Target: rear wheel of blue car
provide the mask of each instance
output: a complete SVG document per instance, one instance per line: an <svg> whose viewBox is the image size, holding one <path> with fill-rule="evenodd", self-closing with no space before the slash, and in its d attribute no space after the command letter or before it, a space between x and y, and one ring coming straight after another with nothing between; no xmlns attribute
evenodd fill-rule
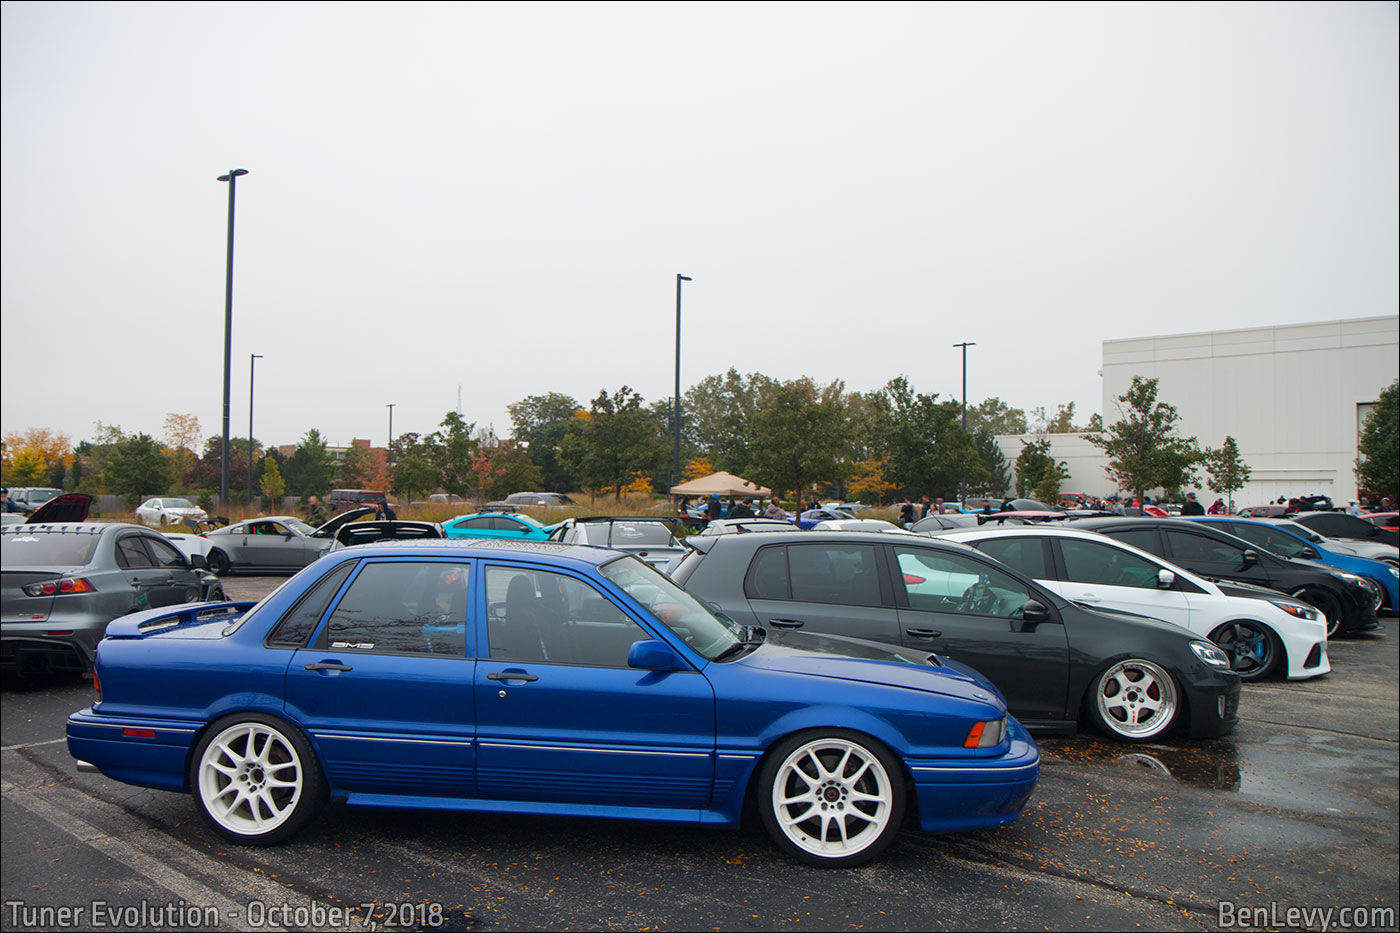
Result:
<svg viewBox="0 0 1400 933"><path fill-rule="evenodd" d="M290 837L314 818L327 796L325 783L309 743L297 729L269 715L244 713L218 720L197 744L191 765L190 782L200 814L217 833L232 841L249 845L273 845Z"/></svg>
<svg viewBox="0 0 1400 933"><path fill-rule="evenodd" d="M904 818L906 789L899 763L883 745L862 734L838 729L795 734L781 742L768 757L760 773L758 792L760 813L767 831L781 849L809 864L831 867L855 866L872 860L893 841Z"/></svg>

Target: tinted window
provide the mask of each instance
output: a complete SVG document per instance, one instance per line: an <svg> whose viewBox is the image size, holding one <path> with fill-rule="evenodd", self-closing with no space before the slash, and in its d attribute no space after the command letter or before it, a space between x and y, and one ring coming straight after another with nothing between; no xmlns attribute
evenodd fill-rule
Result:
<svg viewBox="0 0 1400 933"><path fill-rule="evenodd" d="M0 561L6 569L29 567L87 565L91 560L100 536L93 534L70 534L36 533L26 529L0 537L0 554L4 557Z"/></svg>
<svg viewBox="0 0 1400 933"><path fill-rule="evenodd" d="M1081 583L1152 589L1157 589L1160 566L1137 555L1109 545L1071 539L1060 539L1060 547L1066 570L1066 580Z"/></svg>
<svg viewBox="0 0 1400 933"><path fill-rule="evenodd" d="M626 547L650 545L657 546L669 546L674 540L669 529L663 525L650 523L634 523L612 522L609 526L607 543L616 547Z"/></svg>
<svg viewBox="0 0 1400 933"><path fill-rule="evenodd" d="M786 547L766 547L759 550L751 565L745 585L746 595L752 598L769 599L790 599L788 577Z"/></svg>
<svg viewBox="0 0 1400 933"><path fill-rule="evenodd" d="M319 644L330 650L463 657L465 650L465 630L468 584L468 566L445 562L396 562L369 564L362 569L332 612Z"/></svg>
<svg viewBox="0 0 1400 933"><path fill-rule="evenodd" d="M139 535L132 534L121 537L117 542L116 551L117 563L124 569L140 569L153 567L154 563L142 543Z"/></svg>
<svg viewBox="0 0 1400 933"><path fill-rule="evenodd" d="M961 555L931 550L897 547L895 552L900 571L899 578L904 587L911 609L1005 618L1017 617L1032 595L1021 582L988 564Z"/></svg>
<svg viewBox="0 0 1400 933"><path fill-rule="evenodd" d="M1307 548L1306 544L1298 538L1280 530L1269 527L1244 523L1232 523L1225 526L1230 533L1273 553L1290 558L1302 557Z"/></svg>
<svg viewBox="0 0 1400 933"><path fill-rule="evenodd" d="M652 637L593 586L565 574L508 567L488 567L486 571L489 652L492 659L535 661L603 667L626 667L631 644Z"/></svg>
<svg viewBox="0 0 1400 933"><path fill-rule="evenodd" d="M881 605L876 548L872 545L815 544L788 547L788 556L791 596L792 600L835 604L876 606Z"/></svg>
<svg viewBox="0 0 1400 933"><path fill-rule="evenodd" d="M1174 558L1183 561L1190 561L1194 560L1233 563L1242 563L1244 548L1203 536L1175 530L1168 530L1165 535Z"/></svg>
<svg viewBox="0 0 1400 933"><path fill-rule="evenodd" d="M266 640L267 646L298 648L306 644L329 603L354 566L354 562L346 562L321 579L278 623Z"/></svg>
<svg viewBox="0 0 1400 933"><path fill-rule="evenodd" d="M1155 529L1117 529L1109 530L1097 529L1103 534L1147 552L1157 554L1161 554L1161 548Z"/></svg>
<svg viewBox="0 0 1400 933"><path fill-rule="evenodd" d="M146 537L145 540L157 566L163 567L184 569L186 566L185 559L182 553L170 543L154 537Z"/></svg>
<svg viewBox="0 0 1400 933"><path fill-rule="evenodd" d="M1038 537L1016 537L977 542L975 546L980 550L999 561L1034 579L1047 579L1052 576L1047 570L1045 562L1043 540Z"/></svg>

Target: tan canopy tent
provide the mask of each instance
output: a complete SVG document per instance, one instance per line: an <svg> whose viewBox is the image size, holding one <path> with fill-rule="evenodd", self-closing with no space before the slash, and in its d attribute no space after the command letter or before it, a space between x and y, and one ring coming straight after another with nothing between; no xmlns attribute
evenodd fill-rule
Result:
<svg viewBox="0 0 1400 933"><path fill-rule="evenodd" d="M713 494L724 496L771 496L771 490L765 487L761 487L730 473L722 471L672 487L669 493L679 496L694 496L707 497Z"/></svg>

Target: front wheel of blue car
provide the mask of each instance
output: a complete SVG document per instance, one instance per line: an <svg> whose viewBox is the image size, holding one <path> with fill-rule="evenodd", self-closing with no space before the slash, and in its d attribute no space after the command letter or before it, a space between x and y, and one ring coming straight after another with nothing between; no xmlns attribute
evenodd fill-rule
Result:
<svg viewBox="0 0 1400 933"><path fill-rule="evenodd" d="M245 712L215 722L198 744L191 762L190 784L201 816L220 836L245 845L274 845L288 838L312 820L327 797L325 782L310 745L299 730L271 716Z"/></svg>
<svg viewBox="0 0 1400 933"><path fill-rule="evenodd" d="M796 734L781 742L768 757L760 773L758 789L760 813L767 831L781 849L806 863L826 867L848 867L871 861L892 842L902 823L905 809L905 787L899 763L883 745L865 736L847 730L835 729Z"/></svg>

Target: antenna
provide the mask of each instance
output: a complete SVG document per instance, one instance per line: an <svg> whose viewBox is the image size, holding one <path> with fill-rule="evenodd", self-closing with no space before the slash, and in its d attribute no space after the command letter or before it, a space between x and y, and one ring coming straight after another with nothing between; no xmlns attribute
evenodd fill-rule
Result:
<svg viewBox="0 0 1400 933"><path fill-rule="evenodd" d="M459 381L457 389L457 405L456 410L460 417L462 413L462 385Z"/></svg>

